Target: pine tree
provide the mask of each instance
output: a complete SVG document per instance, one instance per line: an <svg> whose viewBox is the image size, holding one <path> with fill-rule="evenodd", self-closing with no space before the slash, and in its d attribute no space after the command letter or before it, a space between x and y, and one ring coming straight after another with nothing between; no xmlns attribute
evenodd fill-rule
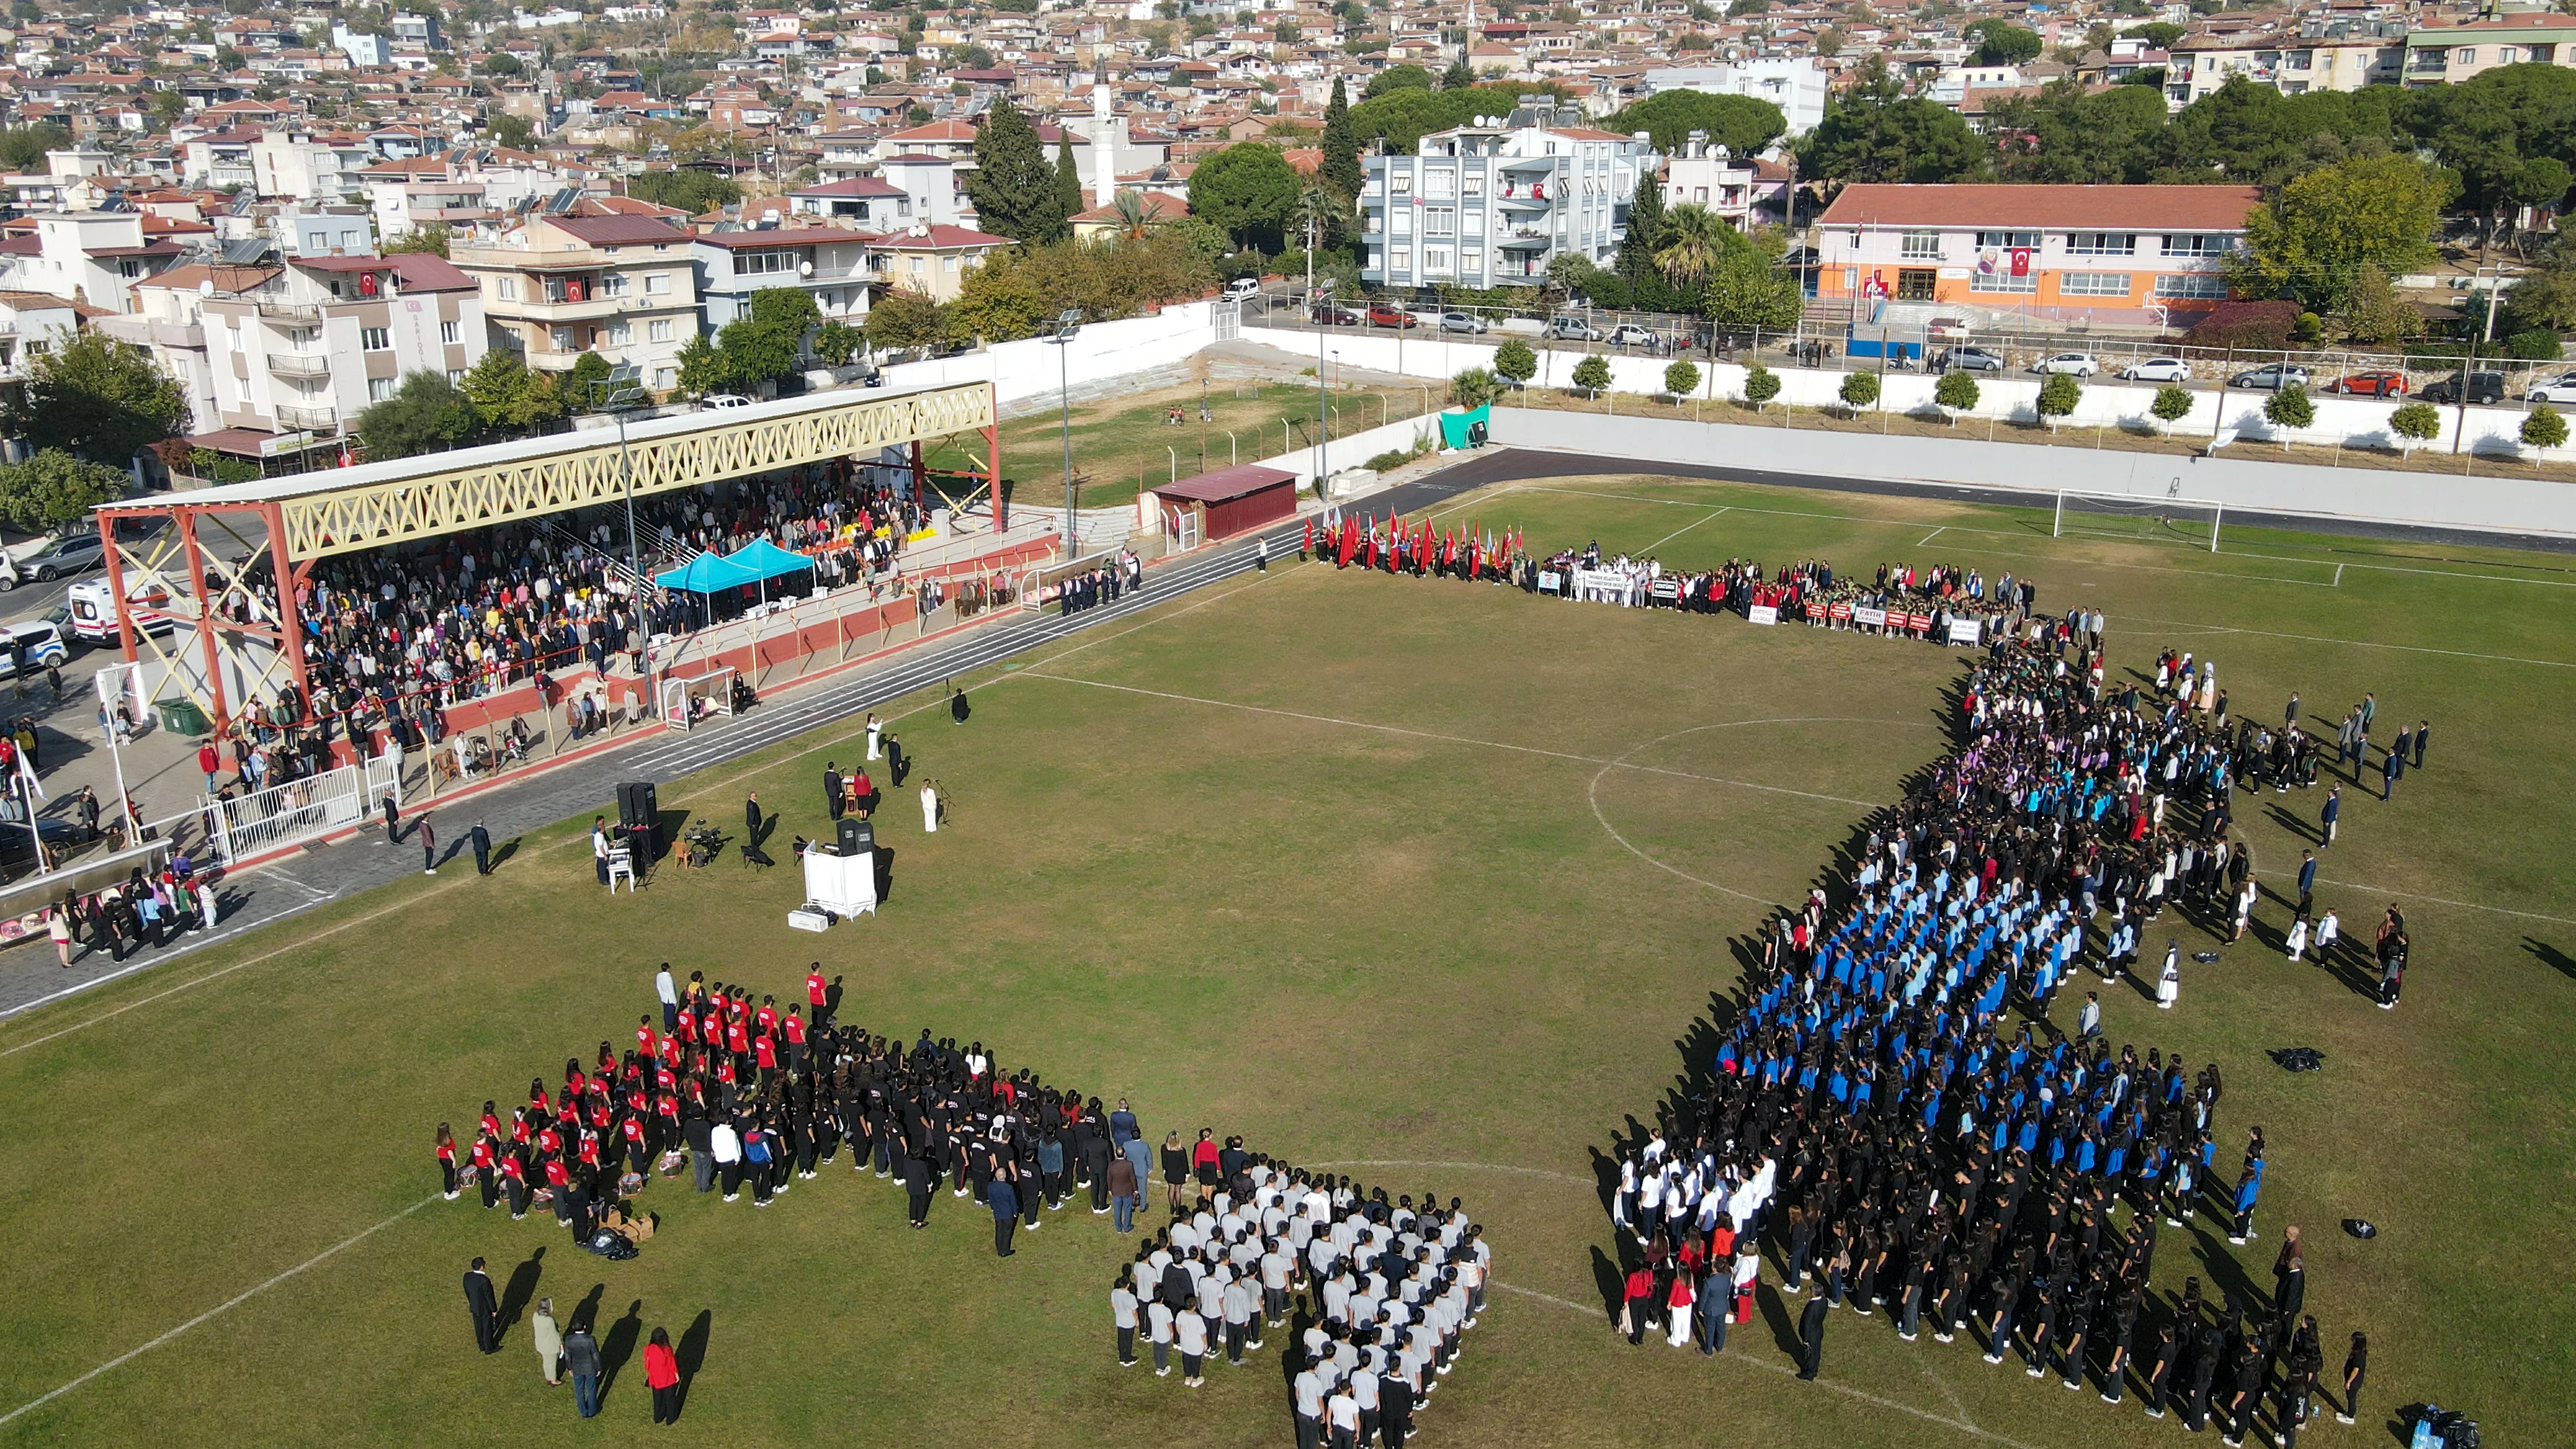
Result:
<svg viewBox="0 0 2576 1449"><path fill-rule="evenodd" d="M1321 146L1323 157L1321 170L1324 180L1343 197L1354 199L1360 194L1366 177L1359 158L1356 131L1349 119L1349 110L1343 80L1336 77L1326 113Z"/></svg>
<svg viewBox="0 0 2576 1449"><path fill-rule="evenodd" d="M995 102L975 143L976 168L963 182L983 230L1024 242L1042 243L1058 239L1065 234L1065 217L1055 168L1048 163L1036 130L1006 97Z"/></svg>
<svg viewBox="0 0 2576 1449"><path fill-rule="evenodd" d="M1086 209L1084 185L1071 147L1071 133L1069 128L1060 128L1059 146L1055 164L1057 200L1064 218L1068 221ZM1105 144L1105 139L1093 142L1096 147Z"/></svg>

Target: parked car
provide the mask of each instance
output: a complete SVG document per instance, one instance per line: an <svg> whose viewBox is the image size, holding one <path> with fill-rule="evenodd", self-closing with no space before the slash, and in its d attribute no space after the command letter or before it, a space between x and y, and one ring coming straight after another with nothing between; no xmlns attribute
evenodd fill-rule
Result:
<svg viewBox="0 0 2576 1449"><path fill-rule="evenodd" d="M2142 360L2121 369L2118 376L2124 380L2181 383L2190 381L2191 372L2187 363L2181 359L2168 357Z"/></svg>
<svg viewBox="0 0 2576 1449"><path fill-rule="evenodd" d="M2042 375L2065 374L2088 378L2098 370L2098 363L2088 354L2070 352L2052 355L2034 364L2031 371Z"/></svg>
<svg viewBox="0 0 2576 1449"><path fill-rule="evenodd" d="M2277 391L2288 386L2306 387L2311 377L2307 368L2295 365L2274 364L2237 374L2229 379L2229 387Z"/></svg>
<svg viewBox="0 0 2576 1449"><path fill-rule="evenodd" d="M1946 368L1967 371L2003 371L2006 364L2001 356L1985 349L1971 346L1950 349L1943 360Z"/></svg>
<svg viewBox="0 0 2576 1449"><path fill-rule="evenodd" d="M40 817L36 825L36 833L42 838L50 858L59 861L65 854L98 838L96 833L88 830L73 819L58 817ZM21 821L0 825L0 866L13 871L33 863L33 846L27 826Z"/></svg>
<svg viewBox="0 0 2576 1449"><path fill-rule="evenodd" d="M1482 317L1471 313L1451 311L1440 314L1439 325L1442 330L1452 332L1482 334L1488 332L1488 324Z"/></svg>
<svg viewBox="0 0 2576 1449"><path fill-rule="evenodd" d="M16 677L23 658L25 671L29 673L48 667L59 666L67 660L69 652L59 624L51 620L41 619L7 625L7 638L0 641L0 677Z"/></svg>
<svg viewBox="0 0 2576 1449"><path fill-rule="evenodd" d="M1579 316L1560 315L1550 320L1549 335L1559 340L1578 341L1603 341L1604 333Z"/></svg>
<svg viewBox="0 0 2576 1449"><path fill-rule="evenodd" d="M2340 394L2389 398L2406 396L2408 385L2402 373L2387 371L2349 374L2332 385L2332 390Z"/></svg>
<svg viewBox="0 0 2576 1449"><path fill-rule="evenodd" d="M1411 313L1391 304L1377 304L1369 307L1366 316L1367 324L1374 327L1409 329L1419 325L1419 320Z"/></svg>
<svg viewBox="0 0 2576 1449"><path fill-rule="evenodd" d="M704 410L723 410L747 407L751 405L752 400L746 396L735 394L711 394L701 399Z"/></svg>
<svg viewBox="0 0 2576 1449"><path fill-rule="evenodd" d="M2576 373L2568 373L2536 383L2525 396L2527 401L2553 404L2576 403Z"/></svg>
<svg viewBox="0 0 2576 1449"><path fill-rule="evenodd" d="M1364 320L1360 313L1347 308L1327 304L1314 306L1310 310L1310 320L1315 324L1329 326L1358 326L1363 324Z"/></svg>
<svg viewBox="0 0 2576 1449"><path fill-rule="evenodd" d="M1622 347L1637 347L1651 349L1657 345L1657 336L1645 327L1633 324L1623 324L1613 329L1606 340L1612 345Z"/></svg>
<svg viewBox="0 0 2576 1449"><path fill-rule="evenodd" d="M17 567L22 577L41 583L81 573L100 564L104 554L103 539L95 532L84 532L62 538L32 554L18 560Z"/></svg>
<svg viewBox="0 0 2576 1449"><path fill-rule="evenodd" d="M1257 295L1261 289L1260 279L1256 277L1238 277L1226 283L1221 295L1226 300L1239 300Z"/></svg>
<svg viewBox="0 0 2576 1449"><path fill-rule="evenodd" d="M2507 381L2503 372L2480 372L2467 374L2465 386L2466 401L2473 404L2499 404L2506 399ZM2417 395L2423 401L2445 404L2461 403L2464 389L2462 373L2454 373L2424 387Z"/></svg>

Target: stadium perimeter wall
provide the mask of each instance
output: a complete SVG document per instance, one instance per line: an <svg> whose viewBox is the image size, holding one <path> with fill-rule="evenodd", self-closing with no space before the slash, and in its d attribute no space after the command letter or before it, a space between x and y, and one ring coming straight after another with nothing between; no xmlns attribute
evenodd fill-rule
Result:
<svg viewBox="0 0 2576 1449"><path fill-rule="evenodd" d="M1490 432L1493 443L1518 448L1880 483L1893 482L2028 494L2041 505L2066 488L2152 500L2170 496L2220 502L2228 512L2576 540L2576 485L2535 480L2437 475L1960 439L1928 439L1497 407Z"/></svg>

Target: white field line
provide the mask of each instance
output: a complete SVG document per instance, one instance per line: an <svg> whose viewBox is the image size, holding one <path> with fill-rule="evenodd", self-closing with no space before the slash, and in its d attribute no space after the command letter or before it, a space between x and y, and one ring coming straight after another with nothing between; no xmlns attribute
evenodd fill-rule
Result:
<svg viewBox="0 0 2576 1449"><path fill-rule="evenodd" d="M440 1198L435 1193L392 1216L353 1235L145 1343L103 1363L36 1398L0 1415L0 1425L4 1425L171 1341L256 1296L296 1276L406 1218Z"/></svg>

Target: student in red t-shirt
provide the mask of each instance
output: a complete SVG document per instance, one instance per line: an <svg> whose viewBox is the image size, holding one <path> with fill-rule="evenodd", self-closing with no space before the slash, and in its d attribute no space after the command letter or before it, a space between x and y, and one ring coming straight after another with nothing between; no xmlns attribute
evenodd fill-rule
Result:
<svg viewBox="0 0 2576 1449"><path fill-rule="evenodd" d="M441 1169L443 1196L445 1200L456 1200L460 1195L456 1157L457 1149L450 1124L443 1122L437 1126L434 1142L435 1154Z"/></svg>

